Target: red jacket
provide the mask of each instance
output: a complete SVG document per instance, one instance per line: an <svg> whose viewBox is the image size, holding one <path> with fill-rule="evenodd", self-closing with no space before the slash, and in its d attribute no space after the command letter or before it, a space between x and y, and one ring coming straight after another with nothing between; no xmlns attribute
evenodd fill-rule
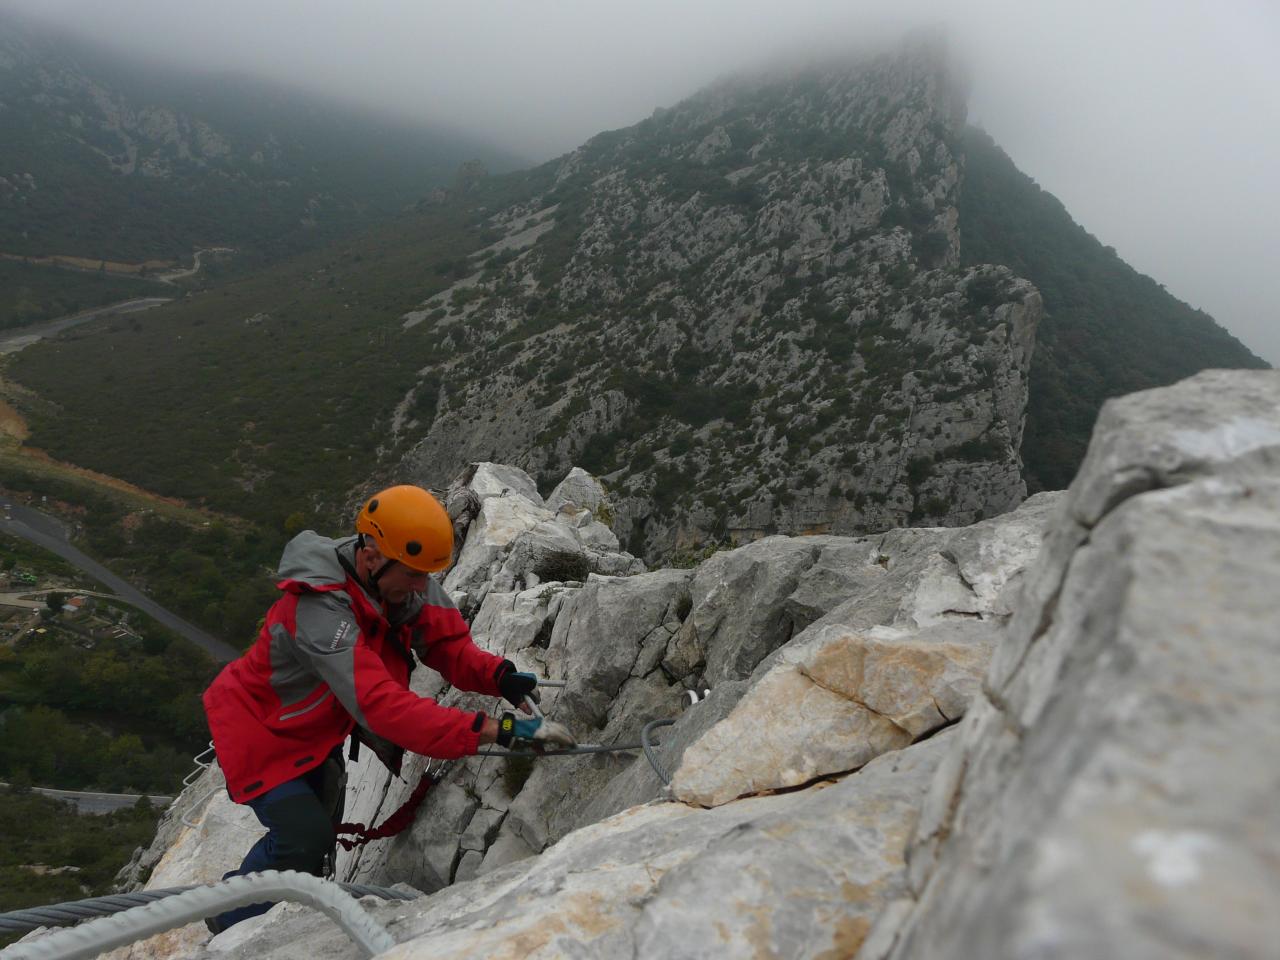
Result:
<svg viewBox="0 0 1280 960"><path fill-rule="evenodd" d="M432 578L424 595L415 595L388 615L354 576L355 537L335 541L306 530L287 544L280 566L282 597L269 609L257 641L243 656L226 666L202 696L216 752L233 801L245 802L321 764L333 748L344 741L356 724L415 753L442 759L475 754L484 715L443 706L407 689L413 654L459 689L499 696L497 681L506 661L475 647L465 622L442 588Z"/></svg>

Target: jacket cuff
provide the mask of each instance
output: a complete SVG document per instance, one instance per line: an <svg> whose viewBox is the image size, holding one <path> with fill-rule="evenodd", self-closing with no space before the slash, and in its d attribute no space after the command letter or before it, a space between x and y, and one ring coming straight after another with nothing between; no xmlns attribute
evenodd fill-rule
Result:
<svg viewBox="0 0 1280 960"><path fill-rule="evenodd" d="M508 659L503 659L494 672L493 677L493 681L495 685L499 684L504 676L508 673L516 670L515 664Z"/></svg>
<svg viewBox="0 0 1280 960"><path fill-rule="evenodd" d="M480 733L487 718L487 714L483 712L477 712L474 717L470 728L473 733Z"/></svg>

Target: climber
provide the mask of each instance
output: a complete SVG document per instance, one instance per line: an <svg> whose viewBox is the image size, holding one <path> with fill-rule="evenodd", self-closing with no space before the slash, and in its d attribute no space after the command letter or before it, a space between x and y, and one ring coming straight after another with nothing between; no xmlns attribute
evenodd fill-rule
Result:
<svg viewBox="0 0 1280 960"><path fill-rule="evenodd" d="M505 713L500 718L441 705L407 687L415 656L461 690L499 696L529 713L524 697L537 700L535 676L474 645L467 625L445 592L429 575L447 568L452 560L453 530L447 513L428 491L404 484L383 490L368 500L357 515L355 535L336 541L306 530L287 543L279 566L281 597L269 609L253 647L223 669L202 697L216 752L232 800L250 806L267 829L231 876L268 869L297 870L319 875L335 841L333 817L344 781L341 744L351 735L354 749L363 741L397 774L402 750L445 759L472 755L485 743L574 746L570 732L551 721ZM237 908L205 922L215 932L268 910L271 903Z"/></svg>

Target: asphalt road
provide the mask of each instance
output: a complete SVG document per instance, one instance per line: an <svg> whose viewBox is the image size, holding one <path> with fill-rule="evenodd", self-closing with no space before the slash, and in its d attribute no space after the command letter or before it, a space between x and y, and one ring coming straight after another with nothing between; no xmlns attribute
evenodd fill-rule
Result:
<svg viewBox="0 0 1280 960"><path fill-rule="evenodd" d="M0 531L23 538L53 552L76 566L115 593L119 599L144 612L160 623L199 646L220 662L228 662L239 656L239 652L228 644L167 610L110 570L72 545L68 540L67 532L60 521L31 507L13 504L9 507L12 517L0 516Z"/></svg>
<svg viewBox="0 0 1280 960"><path fill-rule="evenodd" d="M71 791L40 787L31 787L32 792L75 804L79 812L93 814L104 814L135 805L141 795L104 793L81 791ZM147 795L153 806L166 807L173 801L172 797L157 795ZM0 782L0 787L8 787L7 783Z"/></svg>
<svg viewBox="0 0 1280 960"><path fill-rule="evenodd" d="M17 352L42 338L52 336L64 330L101 316L136 312L149 309L170 302L171 298L141 298L96 308L72 315L12 329L0 335L0 355Z"/></svg>

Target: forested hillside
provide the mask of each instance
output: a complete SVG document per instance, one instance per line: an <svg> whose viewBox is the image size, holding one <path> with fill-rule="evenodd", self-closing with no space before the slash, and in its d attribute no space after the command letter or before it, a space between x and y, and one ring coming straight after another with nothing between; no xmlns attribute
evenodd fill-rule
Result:
<svg viewBox="0 0 1280 960"><path fill-rule="evenodd" d="M513 156L453 130L418 128L293 90L242 77L192 73L134 63L0 11L0 252L33 255L57 254L131 262L188 260L194 248L233 245L247 262L267 260L330 240L398 211L453 180L461 163L477 158L494 168L512 167Z"/></svg>
<svg viewBox="0 0 1280 960"><path fill-rule="evenodd" d="M275 269L208 289L147 313L97 321L31 347L10 359L9 374L37 393L13 398L22 406L34 433L28 442L55 455L134 482L147 489L249 520L270 539L305 525L334 524L347 491L396 450L388 435L393 409L424 365L449 363L454 353L437 339L404 337L399 317L423 298L448 287L470 267L465 255L497 238L472 208L507 191L524 192L528 176L518 175L445 205L403 215L395 224L325 250L302 255Z"/></svg>
<svg viewBox="0 0 1280 960"><path fill-rule="evenodd" d="M1032 487L1066 485L1104 397L1181 377L1201 367L1260 364L1205 315L1179 303L1092 238L982 135L968 130L943 56L926 45L879 58L726 82L528 173L486 177L476 173L378 228L146 314L83 327L17 355L9 373L33 393L17 398L34 428L28 443L148 488L251 520L258 532L252 552L265 557L299 526L342 529L355 491L384 477L442 484L471 459L512 461L549 483L580 461L615 489L615 529L634 550L655 557L776 532L864 532L898 525L962 522L1003 509L1022 495L1017 450L1024 451ZM190 604L228 611L231 600ZM1042 297L1048 314L1035 334Z"/></svg>
<svg viewBox="0 0 1280 960"><path fill-rule="evenodd" d="M1004 269L959 269L954 204L960 170L949 148L962 118L936 47L925 43L895 54L722 83L634 127L598 136L576 152L525 175L478 180L366 237L150 314L32 348L14 362L18 379L55 404L26 403L39 446L162 491L280 525L302 505L305 523L340 504L374 471L440 484L473 458L515 462L552 482L580 460L625 488L614 523L634 547L653 553L781 530L882 528L909 522L956 522L1007 509L1022 496L1017 460L1027 360L1039 306L1034 289ZM123 416L132 416L130 450L112 443ZM62 369L88 366L76 383L61 382ZM109 392L120 403L104 411L95 399Z"/></svg>
<svg viewBox="0 0 1280 960"><path fill-rule="evenodd" d="M111 894L115 875L137 846L146 844L154 835L160 811L146 804L105 815L78 814L68 804L19 788L0 788L0 835L6 839L0 850L0 912ZM0 949L18 941L23 933L0 934Z"/></svg>
<svg viewBox="0 0 1280 960"><path fill-rule="evenodd" d="M1022 451L1030 489L1065 489L1080 464L1097 412L1106 398L1171 383L1207 368L1264 368L1268 366L1205 313L1177 299L1153 279L1136 271L1075 221L1059 201L1022 172L987 134L970 126L962 138L965 174L959 205L962 258L967 264L1002 263L1035 283L1045 302L1045 316L1040 325L1032 367L1028 421Z"/></svg>
<svg viewBox="0 0 1280 960"><path fill-rule="evenodd" d="M145 279L59 269L54 267L29 265L21 262L0 260L0 329L16 327L73 314L100 305L139 298L173 296L173 288Z"/></svg>

